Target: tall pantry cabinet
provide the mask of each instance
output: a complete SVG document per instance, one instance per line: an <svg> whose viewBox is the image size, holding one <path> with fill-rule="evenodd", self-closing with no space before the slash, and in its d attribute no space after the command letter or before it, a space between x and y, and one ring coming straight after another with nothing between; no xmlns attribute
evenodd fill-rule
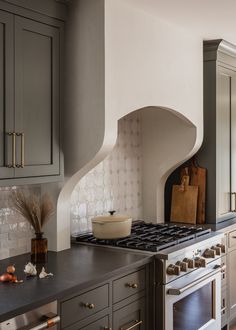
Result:
<svg viewBox="0 0 236 330"><path fill-rule="evenodd" d="M207 184L206 207L206 223L216 223L231 218L235 217L236 201L236 113L236 47L233 45L223 40L204 41L204 137L202 146L197 154L197 158L202 167L207 167Z"/></svg>
<svg viewBox="0 0 236 330"><path fill-rule="evenodd" d="M34 12L30 10L0 1L0 185L6 183L5 179L18 183L30 183L56 181L62 178L63 172L60 137L60 116L62 100L61 91L62 78L61 76L63 25L62 21ZM22 1L21 6L28 2Z"/></svg>

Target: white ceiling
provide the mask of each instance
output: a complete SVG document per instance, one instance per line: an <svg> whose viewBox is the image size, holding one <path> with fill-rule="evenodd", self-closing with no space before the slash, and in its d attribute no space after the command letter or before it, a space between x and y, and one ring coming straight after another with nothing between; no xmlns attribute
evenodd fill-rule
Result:
<svg viewBox="0 0 236 330"><path fill-rule="evenodd" d="M236 0L161 0L124 0L137 6L153 15L155 15L164 20L176 25L179 25L200 35L204 39L225 39L228 41L236 44Z"/></svg>

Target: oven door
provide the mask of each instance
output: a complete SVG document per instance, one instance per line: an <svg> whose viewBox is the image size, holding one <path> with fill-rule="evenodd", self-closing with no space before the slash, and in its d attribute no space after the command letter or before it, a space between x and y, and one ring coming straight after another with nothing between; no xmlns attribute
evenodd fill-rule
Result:
<svg viewBox="0 0 236 330"><path fill-rule="evenodd" d="M189 274L166 285L165 292L165 330L198 330L200 329L215 330L221 329L221 267L217 263L213 263L204 269L200 269Z"/></svg>

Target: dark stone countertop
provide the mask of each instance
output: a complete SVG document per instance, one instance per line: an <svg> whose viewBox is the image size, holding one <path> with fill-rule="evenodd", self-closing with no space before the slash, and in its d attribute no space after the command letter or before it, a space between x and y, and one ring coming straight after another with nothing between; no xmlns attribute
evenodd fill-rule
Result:
<svg viewBox="0 0 236 330"><path fill-rule="evenodd" d="M24 280L22 284L6 283L0 283L0 322L6 320L47 303L60 299L83 290L100 283L122 273L146 264L152 260L152 256L119 250L88 246L76 245L70 249L56 253L57 252L48 252L48 261L45 268L47 272L52 272L55 276L42 279L38 277L32 277L27 279L23 271L25 265L30 259L30 255L26 254L0 261L0 274L5 273L8 265L14 264L16 268L16 274L18 278Z"/></svg>
<svg viewBox="0 0 236 330"><path fill-rule="evenodd" d="M209 228L213 231L215 231L226 232L232 230L230 229L236 227L236 218L230 218L232 219L225 220L221 222L214 224L206 223L197 225L205 228Z"/></svg>

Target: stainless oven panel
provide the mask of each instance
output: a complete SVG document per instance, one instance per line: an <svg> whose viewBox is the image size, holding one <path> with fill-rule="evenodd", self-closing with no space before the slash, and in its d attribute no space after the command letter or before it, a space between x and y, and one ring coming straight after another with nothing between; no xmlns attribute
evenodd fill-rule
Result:
<svg viewBox="0 0 236 330"><path fill-rule="evenodd" d="M227 323L228 316L227 313L228 313L227 308L227 291L225 286L223 289L222 287L221 296L221 327L223 328Z"/></svg>
<svg viewBox="0 0 236 330"><path fill-rule="evenodd" d="M42 330L50 327L52 329L60 329L57 326L61 318L57 314L57 300L48 304L42 306L38 308L17 316L4 322L0 323L0 330Z"/></svg>
<svg viewBox="0 0 236 330"><path fill-rule="evenodd" d="M210 264L198 274L194 272L172 282L165 286L165 329L171 330L196 329L201 329L214 330L221 329L221 270L220 263L216 261Z"/></svg>
<svg viewBox="0 0 236 330"><path fill-rule="evenodd" d="M222 235L219 237L214 237L209 239L205 242L200 242L192 246L185 249L178 250L174 253L172 253L170 257L166 260L164 260L164 269L166 270L163 274L163 278L162 283L166 284L167 283L175 280L181 277L184 277L195 271L198 272L198 268L195 261L200 258L205 263L199 267L199 269L205 268L209 264L216 261L217 259L224 258L225 256L224 236ZM178 268L178 265L185 264L186 259L190 261L190 260L194 260L194 266L187 265L186 269L181 268L179 272L172 271L174 273L168 272L168 267L174 266L174 267ZM220 245L224 246L224 248L220 249L220 254L217 253L212 257L204 255L206 251Z"/></svg>

